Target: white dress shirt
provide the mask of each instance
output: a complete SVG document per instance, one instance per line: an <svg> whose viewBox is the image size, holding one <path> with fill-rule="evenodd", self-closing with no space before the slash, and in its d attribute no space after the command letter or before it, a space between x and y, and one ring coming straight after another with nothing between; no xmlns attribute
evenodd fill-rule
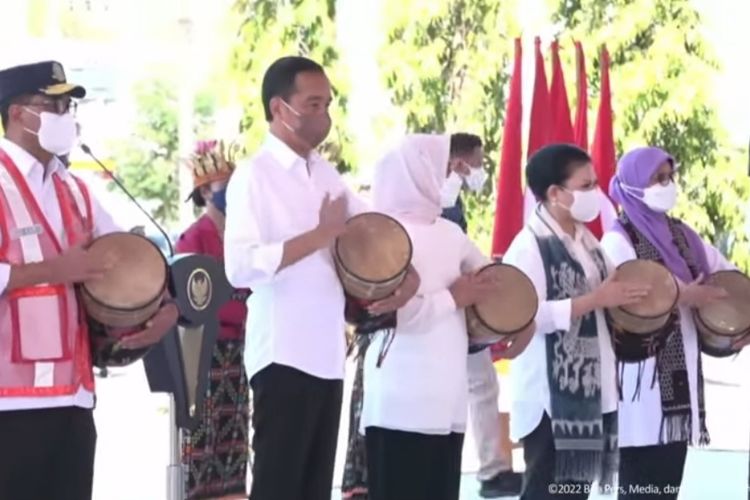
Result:
<svg viewBox="0 0 750 500"><path fill-rule="evenodd" d="M652 385L655 367L655 357L646 360L641 372L637 364L626 364L624 368L622 386L623 399L620 403L618 421L619 447L635 447L655 445L659 443L662 414L660 387L658 381ZM696 327L690 309L680 305L679 310L681 327L690 394L690 401L692 413L692 440L697 443L699 438L698 387L697 362L700 354ZM602 246L615 266L637 257L631 242L619 232L609 231L602 238ZM712 273L721 270L735 269L733 265L726 260L716 248L704 243L709 268ZM642 379L638 398L633 402L633 397L640 374Z"/></svg>
<svg viewBox="0 0 750 500"><path fill-rule="evenodd" d="M413 245L413 265L421 277L419 292L398 312L395 337L380 368L376 366L385 334L380 331L372 341L365 356L363 381L363 403L360 431L372 426L389 429L428 434L446 434L465 431L468 400L467 363L468 340L464 310L458 309L448 288L463 273L475 271L489 261L453 222L440 218L429 226L400 221L408 231Z"/></svg>
<svg viewBox="0 0 750 500"><path fill-rule="evenodd" d="M551 412L545 334L569 330L571 326L572 299L548 301L545 269L535 236L528 227L524 227L514 240L503 258L503 262L518 267L531 279L539 297L539 307L536 317L536 332L528 346L518 357L511 361L510 380L512 404L511 408L510 433L513 440L518 441L533 432L539 424L545 412L550 416ZM609 331L602 310L595 310L596 316L600 354L602 413L609 413L617 410L618 396L614 353ZM581 264L592 289L598 286L601 282L598 268L583 244L583 226L577 226L575 238L571 237L548 215L545 220L561 238L570 255Z"/></svg>
<svg viewBox="0 0 750 500"><path fill-rule="evenodd" d="M4 138L0 138L0 148L9 156L26 180L33 195L56 235L61 241L65 238L59 204L51 174L56 173L62 176L68 175L67 170L60 160L54 157L47 166L45 176L45 168L38 160L16 144ZM76 394L67 396L41 397L30 398L26 397L12 397L0 398L0 410L12 410L76 406L93 409L94 401L93 393L81 388ZM121 230L115 223L110 215L89 190L93 213L94 237ZM0 261L0 294L4 293L9 281L11 266Z"/></svg>
<svg viewBox="0 0 750 500"><path fill-rule="evenodd" d="M343 379L345 356L344 294L335 270L330 249L322 249L279 271L285 242L318 226L321 203L326 193L335 198L344 192L348 197L350 216L366 210L365 204L350 192L333 166L314 153L306 161L275 136L269 135L264 144L252 159L238 166L229 183L227 191L227 211L224 241L226 274L231 284L237 288L249 288L253 292L247 301L248 313L246 332L245 362L248 378L272 363L289 366L322 379Z"/></svg>

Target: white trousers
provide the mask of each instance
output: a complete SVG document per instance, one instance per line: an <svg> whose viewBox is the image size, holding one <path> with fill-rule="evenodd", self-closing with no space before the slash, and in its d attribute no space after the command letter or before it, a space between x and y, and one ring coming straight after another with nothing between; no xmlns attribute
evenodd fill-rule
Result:
<svg viewBox="0 0 750 500"><path fill-rule="evenodd" d="M469 412L469 417L476 444L480 466L476 477L481 481L489 480L501 472L511 470L511 458L503 456L501 444L501 428L498 408L499 386L496 372L492 362L490 349L488 348L468 356Z"/></svg>

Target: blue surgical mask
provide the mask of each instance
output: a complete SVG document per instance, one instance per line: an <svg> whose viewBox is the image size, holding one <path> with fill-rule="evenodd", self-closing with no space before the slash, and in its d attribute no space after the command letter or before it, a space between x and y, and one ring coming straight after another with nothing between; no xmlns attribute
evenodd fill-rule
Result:
<svg viewBox="0 0 750 500"><path fill-rule="evenodd" d="M217 191L213 191L211 200L213 205L223 214L226 214L226 188Z"/></svg>

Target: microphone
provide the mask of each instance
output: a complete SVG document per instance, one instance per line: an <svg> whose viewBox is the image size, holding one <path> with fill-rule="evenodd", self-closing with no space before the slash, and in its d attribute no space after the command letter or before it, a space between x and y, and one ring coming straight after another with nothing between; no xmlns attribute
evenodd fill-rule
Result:
<svg viewBox="0 0 750 500"><path fill-rule="evenodd" d="M174 256L174 249L168 233L164 229L151 215L148 211L144 209L132 194L128 191L120 180L115 176L113 172L106 167L92 152L88 145L81 143L80 146L81 150L95 161L102 170L109 175L114 182L127 196L135 205L148 219L157 230L165 237L169 250L170 258Z"/></svg>

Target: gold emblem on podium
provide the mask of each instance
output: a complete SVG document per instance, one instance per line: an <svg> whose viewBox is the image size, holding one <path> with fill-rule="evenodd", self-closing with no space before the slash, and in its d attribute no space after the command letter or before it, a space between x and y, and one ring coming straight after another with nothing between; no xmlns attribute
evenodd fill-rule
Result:
<svg viewBox="0 0 750 500"><path fill-rule="evenodd" d="M211 301L212 295L212 283L209 275L203 268L197 268L191 273L187 281L187 294L189 302L192 308L197 311L201 311L207 308Z"/></svg>

